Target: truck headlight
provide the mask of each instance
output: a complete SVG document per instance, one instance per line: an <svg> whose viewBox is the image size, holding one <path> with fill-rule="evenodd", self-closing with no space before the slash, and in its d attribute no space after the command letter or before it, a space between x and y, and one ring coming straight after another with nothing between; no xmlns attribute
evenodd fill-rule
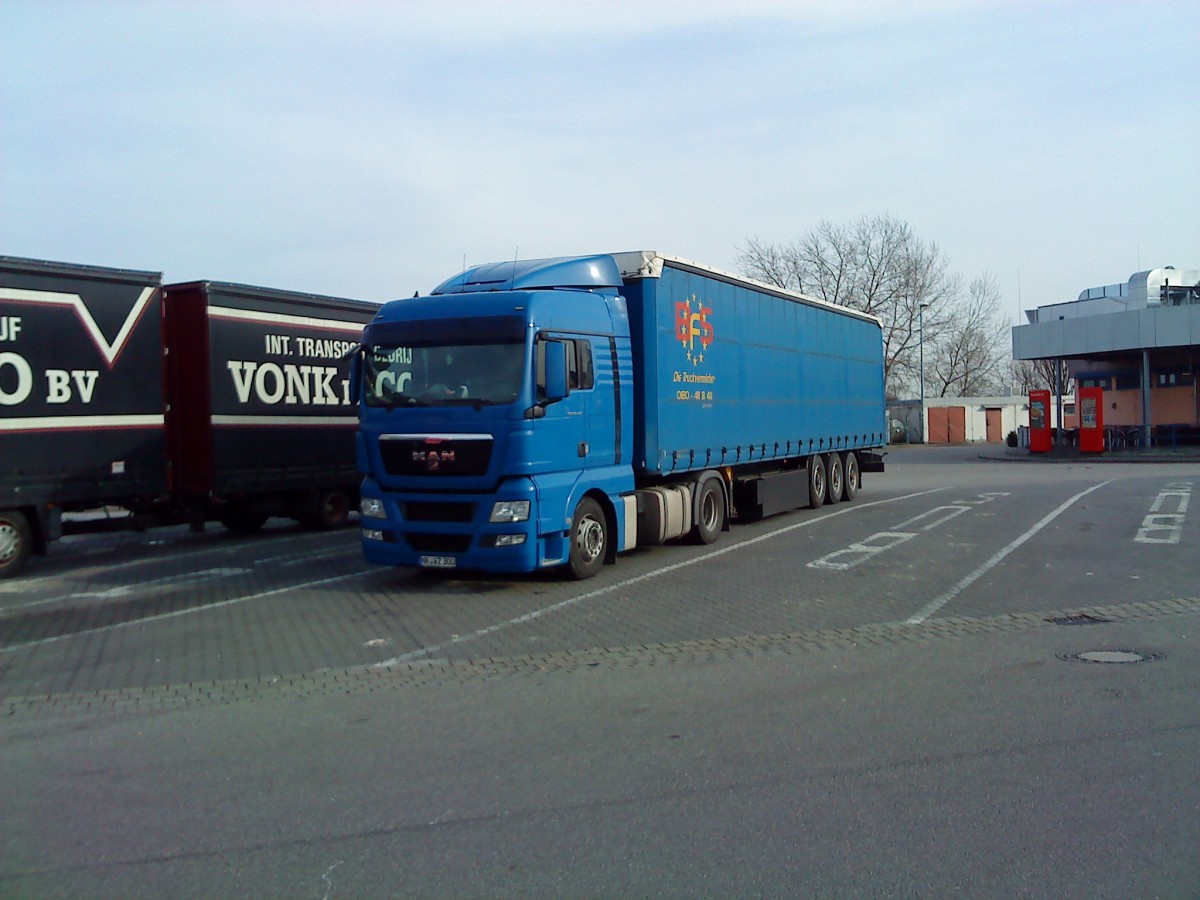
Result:
<svg viewBox="0 0 1200 900"><path fill-rule="evenodd" d="M526 500L518 501L499 501L494 504L489 521L493 523L518 522L528 520L530 512L530 501Z"/></svg>
<svg viewBox="0 0 1200 900"><path fill-rule="evenodd" d="M382 500L377 498L367 497L360 498L360 514L365 517L376 518L386 518L386 513Z"/></svg>

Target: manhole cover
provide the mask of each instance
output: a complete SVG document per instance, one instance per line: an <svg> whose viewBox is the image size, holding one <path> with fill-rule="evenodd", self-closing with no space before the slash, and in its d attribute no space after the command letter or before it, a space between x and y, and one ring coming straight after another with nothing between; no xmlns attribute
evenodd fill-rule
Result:
<svg viewBox="0 0 1200 900"><path fill-rule="evenodd" d="M1159 654L1130 650L1119 649L1115 650L1097 650L1063 654L1059 654L1058 658L1068 661L1076 661L1088 663L1107 663L1124 664L1154 661L1162 658Z"/></svg>

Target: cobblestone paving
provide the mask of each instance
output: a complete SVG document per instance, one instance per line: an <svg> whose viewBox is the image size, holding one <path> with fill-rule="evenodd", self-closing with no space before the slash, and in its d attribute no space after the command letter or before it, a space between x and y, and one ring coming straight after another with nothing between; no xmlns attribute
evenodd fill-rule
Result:
<svg viewBox="0 0 1200 900"><path fill-rule="evenodd" d="M1058 627L1047 620L1085 614L1112 621L1195 614L1200 531L1194 518L1180 512L1178 543L1138 543L1138 527L1166 490L1200 489L1200 468L1193 466L1013 466L954 458L932 451L911 454L852 502L736 526L713 547L672 545L633 552L590 582L572 583L545 572L510 579L458 573L449 576L371 567L362 560L356 530L315 534L275 523L257 538L176 530L65 541L24 576L0 584L0 703L6 716L97 710L151 709L334 692L429 686L458 681L679 664L961 638L973 635Z"/></svg>
<svg viewBox="0 0 1200 900"><path fill-rule="evenodd" d="M921 645L979 635L1068 627L1103 628L1103 624L1169 617L1200 617L1200 595L1168 600L975 618L965 617L938 619L916 625L905 623L883 623L846 628L611 647L504 657L474 657L462 660L434 659L316 671L308 674L211 681L153 687L9 697L2 701L2 714L6 719L114 712L134 713L196 707L204 705L434 687L450 683L507 678L541 678L625 668L707 664L766 656L816 653L835 648L867 648L885 644L906 643Z"/></svg>

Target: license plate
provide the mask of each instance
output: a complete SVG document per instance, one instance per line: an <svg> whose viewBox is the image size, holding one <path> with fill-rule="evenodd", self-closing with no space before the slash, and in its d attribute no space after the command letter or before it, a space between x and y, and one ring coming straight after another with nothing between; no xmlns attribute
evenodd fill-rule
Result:
<svg viewBox="0 0 1200 900"><path fill-rule="evenodd" d="M420 566L428 568L455 568L457 563L456 558L451 556L421 556L419 560Z"/></svg>

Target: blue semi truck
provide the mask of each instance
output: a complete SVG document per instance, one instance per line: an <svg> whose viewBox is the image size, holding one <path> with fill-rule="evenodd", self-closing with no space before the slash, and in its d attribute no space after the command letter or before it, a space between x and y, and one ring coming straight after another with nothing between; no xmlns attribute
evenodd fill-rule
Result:
<svg viewBox="0 0 1200 900"><path fill-rule="evenodd" d="M864 471L882 471L886 424L881 325L874 317L656 252L633 252L506 262L472 267L428 294L386 303L365 330L351 379L361 402L356 456L363 475L360 510L364 556L377 564L512 573L562 566L575 578L589 578L624 550L681 538L710 544L736 519L753 519L796 508L854 499Z"/></svg>

